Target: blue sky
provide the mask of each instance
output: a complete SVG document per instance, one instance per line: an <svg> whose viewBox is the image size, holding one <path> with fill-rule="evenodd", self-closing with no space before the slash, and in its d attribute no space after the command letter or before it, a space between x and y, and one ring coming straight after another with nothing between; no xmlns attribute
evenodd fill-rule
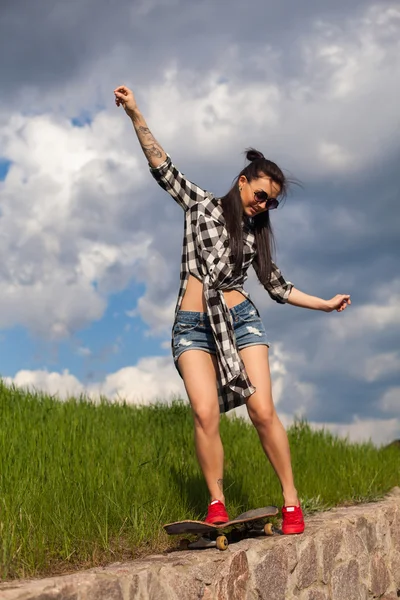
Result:
<svg viewBox="0 0 400 600"><path fill-rule="evenodd" d="M199 4L173 0L142 0L134 4L123 1L111 9L108 2L89 0L81 5L61 3L45 14L30 5L22 13L14 3L0 9L0 49L7 58L0 66L0 247L2 251L0 313L0 374L8 381L65 396L84 392L139 402L185 394L183 384L174 367L170 350L170 333L178 289L183 220L181 210L153 181L127 116L114 105L113 89L122 82L133 88L151 131L188 178L221 195L244 165L243 149L253 145L303 183L272 216L277 242L276 263L299 290L328 299L338 293L351 293L353 305L340 316L273 304L251 271L246 287L257 304L271 340L270 358L275 403L285 426L300 414L313 424L356 439L371 439L378 444L400 437L400 304L398 170L400 156L398 98L400 12L396 2L341 1L269 2L231 3L229 13L211 0Z"/></svg>
<svg viewBox="0 0 400 600"><path fill-rule="evenodd" d="M14 327L10 330L4 329L1 336L2 374L11 376L22 368L31 370L40 369L58 370L62 366L78 377L84 383L89 383L94 379L102 377L110 371L116 371L139 360L142 356L152 356L155 350L160 353L159 341L146 336L147 327L140 317L130 316L126 314L131 312L137 298L143 293L143 286L137 286L133 284L123 291L109 298L107 308L104 315L99 321L91 323L66 340L58 341L39 338L30 334L27 328L19 326Z"/></svg>
<svg viewBox="0 0 400 600"><path fill-rule="evenodd" d="M6 177L10 167L11 163L12 162L4 158L0 158L0 181L4 181L4 180Z"/></svg>

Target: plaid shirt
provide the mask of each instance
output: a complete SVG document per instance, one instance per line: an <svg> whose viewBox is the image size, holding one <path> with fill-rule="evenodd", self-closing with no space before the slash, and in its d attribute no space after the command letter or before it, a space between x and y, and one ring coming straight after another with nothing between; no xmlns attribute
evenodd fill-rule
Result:
<svg viewBox="0 0 400 600"><path fill-rule="evenodd" d="M252 263L257 275L258 268L255 239L251 226L251 220L243 220L243 268L239 276L234 277L228 237L220 199L189 181L185 177L172 163L168 154L166 160L159 166L155 168L150 167L150 171L161 187L168 192L185 211L185 223L180 278L180 288L176 306L174 325L183 299L190 273L202 282L207 309L216 346L219 373L218 382L218 397L221 414L245 403L246 398L256 391L247 374L242 360L238 352L231 314L226 304L223 291L236 289L251 301L258 315L259 313L250 296L243 288L248 268ZM273 262L270 281L265 287L271 298L280 303L285 303L293 286L290 282L286 282L277 266Z"/></svg>

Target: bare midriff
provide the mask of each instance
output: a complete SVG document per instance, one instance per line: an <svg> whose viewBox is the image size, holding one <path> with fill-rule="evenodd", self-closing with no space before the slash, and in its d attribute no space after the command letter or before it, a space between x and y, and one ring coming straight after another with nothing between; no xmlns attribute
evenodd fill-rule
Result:
<svg viewBox="0 0 400 600"><path fill-rule="evenodd" d="M181 305L180 310L198 312L207 312L207 308L205 298L203 292L203 283L191 274L189 274L186 290ZM246 300L246 298L242 293L236 290L227 290L223 292L226 303L229 309Z"/></svg>

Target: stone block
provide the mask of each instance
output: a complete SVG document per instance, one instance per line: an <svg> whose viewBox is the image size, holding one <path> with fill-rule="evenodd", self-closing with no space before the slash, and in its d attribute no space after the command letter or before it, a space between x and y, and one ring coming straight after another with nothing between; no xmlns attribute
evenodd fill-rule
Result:
<svg viewBox="0 0 400 600"><path fill-rule="evenodd" d="M394 516L393 521L390 526L390 529L392 545L395 550L400 552L400 511L398 510L397 510Z"/></svg>
<svg viewBox="0 0 400 600"><path fill-rule="evenodd" d="M347 525L343 532L343 549L344 555L348 560L351 558L357 558L364 554L367 555L367 550L365 545L362 539L357 533L355 529L355 525Z"/></svg>
<svg viewBox="0 0 400 600"><path fill-rule="evenodd" d="M295 570L296 578L296 585L299 590L309 587L313 583L317 581L318 572L317 551L315 541L309 538L299 551L300 556Z"/></svg>
<svg viewBox="0 0 400 600"><path fill-rule="evenodd" d="M348 562L340 565L333 571L331 579L331 588L332 592L331 596L331 600L368 600L368 593L367 588L360 580L359 566L356 560L353 559Z"/></svg>
<svg viewBox="0 0 400 600"><path fill-rule="evenodd" d="M255 566L254 570L255 590L258 594L260 600L286 600L286 591L288 579L287 556L283 545L277 546L266 552L262 560Z"/></svg>
<svg viewBox="0 0 400 600"><path fill-rule="evenodd" d="M309 589L304 592L301 596L300 600L330 600L329 596L327 591L318 589Z"/></svg>
<svg viewBox="0 0 400 600"><path fill-rule="evenodd" d="M132 579L130 586L129 593L129 600L140 600L139 591L139 577L136 573Z"/></svg>
<svg viewBox="0 0 400 600"><path fill-rule="evenodd" d="M298 539L293 540L290 538L286 538L285 550L288 561L288 569L289 573L293 573L298 563Z"/></svg>
<svg viewBox="0 0 400 600"><path fill-rule="evenodd" d="M203 597L206 585L202 579L198 577L193 573L189 569L185 571L175 569L161 569L153 573L151 580L148 584L149 596L142 600L182 600L183 598L189 600L197 600Z"/></svg>
<svg viewBox="0 0 400 600"><path fill-rule="evenodd" d="M376 547L377 543L376 526L374 522L369 522L364 516L357 518L356 525L356 531L360 538L363 542L368 553L372 552Z"/></svg>
<svg viewBox="0 0 400 600"><path fill-rule="evenodd" d="M109 580L105 578L99 578L98 580L94 581L91 587L86 591L85 596L85 600L124 600L122 592L121 587L118 581L114 580Z"/></svg>
<svg viewBox="0 0 400 600"><path fill-rule="evenodd" d="M340 551L343 538L343 534L340 529L332 530L323 537L320 544L322 552L322 581L325 585L330 581L331 575L335 565L335 561L336 557Z"/></svg>
<svg viewBox="0 0 400 600"><path fill-rule="evenodd" d="M30 595L28 596L24 596L24 600L78 600L78 592L68 592L68 590L65 591L65 587L61 589L57 589L52 592L47 592Z"/></svg>
<svg viewBox="0 0 400 600"><path fill-rule="evenodd" d="M372 549L376 546L377 542L376 533L373 524L369 523L364 516L357 516L354 521L354 525L346 525L344 532L344 541L342 545L342 553L341 557L345 562L351 559L355 559L358 563L360 579L367 581L369 577L369 555ZM356 507L359 511L361 507Z"/></svg>
<svg viewBox="0 0 400 600"><path fill-rule="evenodd" d="M248 559L245 551L240 551L234 555L227 572L222 572L221 576L218 581L216 587L216 596L217 600L246 600L249 577L250 577Z"/></svg>
<svg viewBox="0 0 400 600"><path fill-rule="evenodd" d="M389 555L391 548L391 538L389 528L389 523L393 523L394 513L393 511L390 517L387 512L383 510L378 512L376 516L376 529L377 543L376 547L379 551L385 555Z"/></svg>
<svg viewBox="0 0 400 600"><path fill-rule="evenodd" d="M385 593L390 584L390 577L389 572L381 555L377 553L371 557L370 564L370 590L374 596L379 597Z"/></svg>
<svg viewBox="0 0 400 600"><path fill-rule="evenodd" d="M399 589L400 587L400 552L394 551L393 552L390 562L389 562L394 583Z"/></svg>

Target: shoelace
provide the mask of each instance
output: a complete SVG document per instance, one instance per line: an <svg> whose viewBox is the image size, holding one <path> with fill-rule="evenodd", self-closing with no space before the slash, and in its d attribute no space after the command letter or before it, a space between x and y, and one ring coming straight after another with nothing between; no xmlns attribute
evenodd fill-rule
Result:
<svg viewBox="0 0 400 600"><path fill-rule="evenodd" d="M294 524L301 524L302 520L302 516L300 512L296 511L290 512L285 511L285 516L287 520Z"/></svg>

